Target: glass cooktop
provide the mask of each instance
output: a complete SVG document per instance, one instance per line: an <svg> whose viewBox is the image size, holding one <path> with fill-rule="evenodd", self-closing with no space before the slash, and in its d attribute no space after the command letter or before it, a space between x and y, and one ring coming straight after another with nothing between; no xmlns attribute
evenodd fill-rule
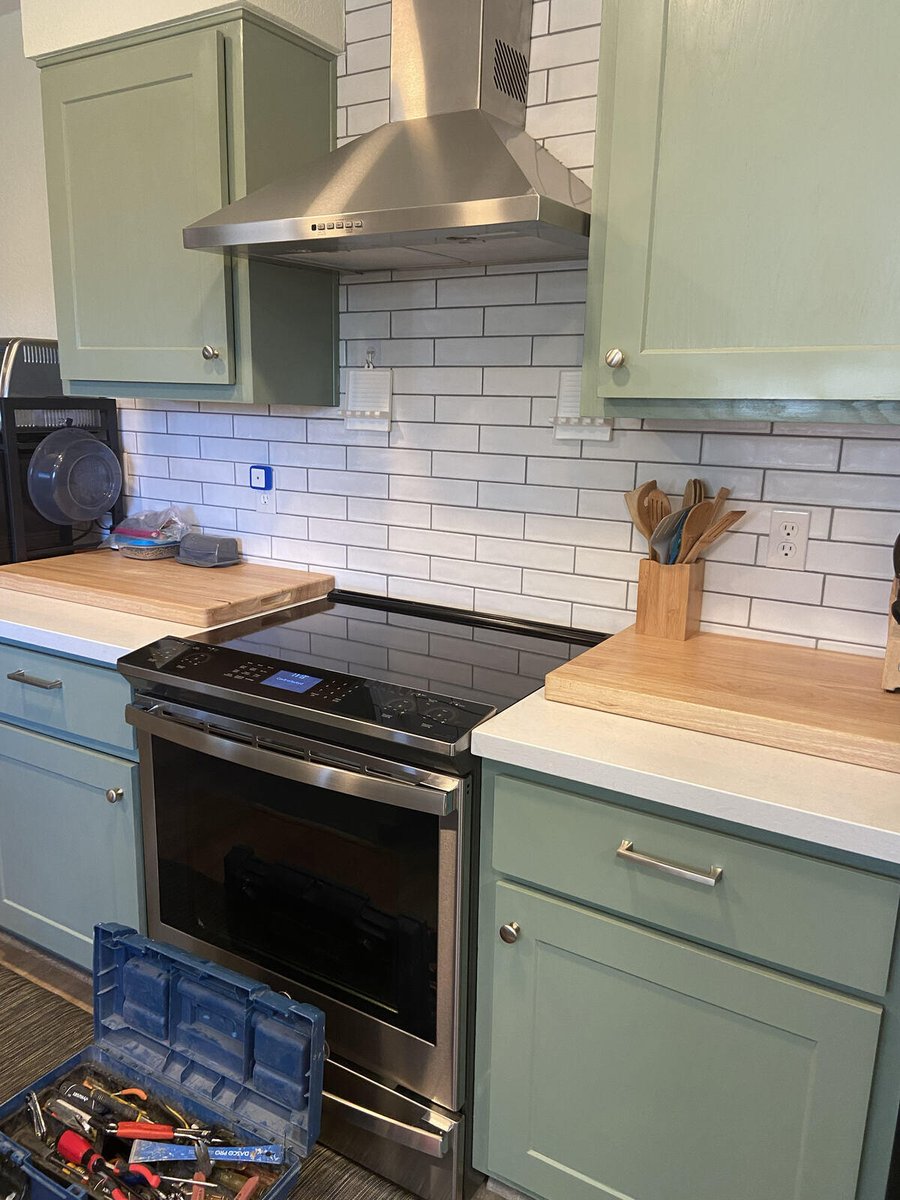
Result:
<svg viewBox="0 0 900 1200"><path fill-rule="evenodd" d="M404 602L394 602L351 593L334 592L327 598L195 635L191 641L225 647L250 655L284 661L285 669L271 672L265 683L293 696L312 689L315 669L458 698L501 709L541 688L547 673L604 638L601 634L536 626Z"/></svg>

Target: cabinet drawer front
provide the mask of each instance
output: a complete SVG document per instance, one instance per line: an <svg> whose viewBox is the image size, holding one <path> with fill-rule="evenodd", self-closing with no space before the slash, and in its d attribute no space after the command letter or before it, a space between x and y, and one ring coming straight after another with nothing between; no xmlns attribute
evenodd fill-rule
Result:
<svg viewBox="0 0 900 1200"><path fill-rule="evenodd" d="M490 1010L478 1013L490 1025L489 1084L484 1110L476 1100L476 1123L488 1123L489 1136L477 1166L547 1200L596 1200L599 1196L680 1200L846 1200L854 1196L881 1017L879 1006L840 995L502 881L488 902L496 920L518 921L519 939L507 946L488 930L493 968Z"/></svg>
<svg viewBox="0 0 900 1200"><path fill-rule="evenodd" d="M886 990L900 890L895 881L768 847L558 789L502 775L495 779L493 861L496 870L642 921L804 973L880 995ZM623 841L632 843L635 854L687 866L699 874L720 867L722 875L716 884L674 876L651 864L616 854Z"/></svg>
<svg viewBox="0 0 900 1200"><path fill-rule="evenodd" d="M68 737L130 752L135 748L134 732L125 722L124 711L130 697L130 686L116 671L5 644L0 644L0 718L20 722ZM8 678L12 675L26 678Z"/></svg>
<svg viewBox="0 0 900 1200"><path fill-rule="evenodd" d="M100 921L114 921L140 928L144 920L142 869L139 835L138 767L115 757L0 723L0 925L82 966L91 968L93 926ZM109 790L118 793L113 804L106 799Z"/></svg>

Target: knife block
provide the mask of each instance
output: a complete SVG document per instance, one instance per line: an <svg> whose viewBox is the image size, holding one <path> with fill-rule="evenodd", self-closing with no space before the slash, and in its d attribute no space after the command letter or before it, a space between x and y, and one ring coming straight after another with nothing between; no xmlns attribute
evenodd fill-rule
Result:
<svg viewBox="0 0 900 1200"><path fill-rule="evenodd" d="M888 633L882 682L883 690L888 691L900 691L900 624L889 614L888 625ZM900 597L900 580L895 579L891 595L891 604Z"/></svg>
<svg viewBox="0 0 900 1200"><path fill-rule="evenodd" d="M699 560L691 564L664 564L644 558L639 565L639 581L635 632L640 635L683 642L699 632L704 576L704 561Z"/></svg>

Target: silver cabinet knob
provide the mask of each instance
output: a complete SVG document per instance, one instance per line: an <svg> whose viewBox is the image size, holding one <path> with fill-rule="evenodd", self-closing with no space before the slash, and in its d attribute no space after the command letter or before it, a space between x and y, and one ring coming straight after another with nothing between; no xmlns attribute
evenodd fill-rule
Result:
<svg viewBox="0 0 900 1200"><path fill-rule="evenodd" d="M520 933L520 927L518 923L514 921L502 925L499 930L499 935L502 941L507 944L512 944L517 941Z"/></svg>
<svg viewBox="0 0 900 1200"><path fill-rule="evenodd" d="M106 790L105 795L106 800L111 804L119 803L124 798L124 790L120 787L116 788L110 788Z"/></svg>
<svg viewBox="0 0 900 1200"><path fill-rule="evenodd" d="M623 351L617 347L608 350L605 356L605 362L610 368L617 369L621 367L625 361L625 356Z"/></svg>
<svg viewBox="0 0 900 1200"><path fill-rule="evenodd" d="M214 347L208 344L207 344L202 347L201 353L203 358L207 361L217 359L219 356L219 351Z"/></svg>

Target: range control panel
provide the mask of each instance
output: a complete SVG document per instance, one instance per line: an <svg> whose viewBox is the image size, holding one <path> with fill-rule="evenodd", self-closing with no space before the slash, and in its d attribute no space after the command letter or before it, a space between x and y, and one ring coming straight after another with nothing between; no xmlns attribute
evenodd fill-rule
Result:
<svg viewBox="0 0 900 1200"><path fill-rule="evenodd" d="M224 647L167 637L120 659L120 667L127 676L131 667L140 671L140 678L169 682L212 697L222 695L261 708L291 706L307 712L331 712L347 718L445 743L455 743L495 711L492 706L347 674L339 674L310 665L266 657Z"/></svg>

